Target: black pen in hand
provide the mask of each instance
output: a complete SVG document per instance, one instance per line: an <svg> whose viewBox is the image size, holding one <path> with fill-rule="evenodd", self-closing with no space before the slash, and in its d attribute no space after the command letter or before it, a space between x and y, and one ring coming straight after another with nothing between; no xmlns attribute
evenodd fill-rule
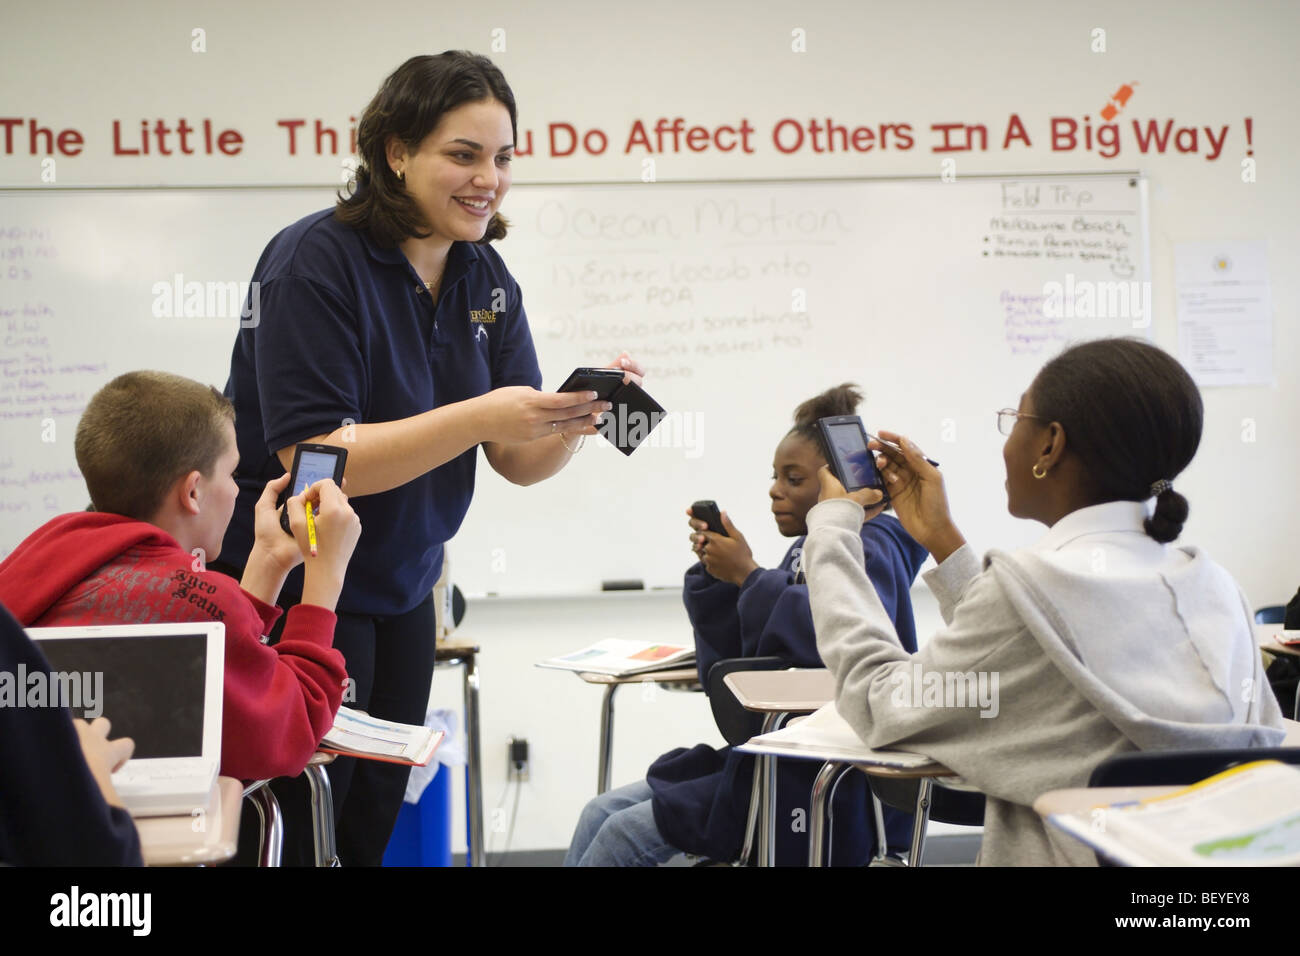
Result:
<svg viewBox="0 0 1300 956"><path fill-rule="evenodd" d="M890 442L870 433L866 433L868 438L901 452L902 450L897 444ZM927 457L924 460L932 466L938 468L940 464L936 461Z"/></svg>

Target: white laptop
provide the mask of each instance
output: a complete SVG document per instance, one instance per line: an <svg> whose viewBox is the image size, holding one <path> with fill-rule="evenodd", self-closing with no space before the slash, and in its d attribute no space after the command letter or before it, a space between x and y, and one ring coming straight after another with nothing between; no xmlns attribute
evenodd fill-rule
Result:
<svg viewBox="0 0 1300 956"><path fill-rule="evenodd" d="M56 677L50 684L52 698L57 691L76 718L106 717L112 722L110 737L132 737L135 744L134 755L111 779L126 808L135 816L189 815L208 806L220 765L224 660L224 624L216 623L135 625L29 628L26 632L40 647Z"/></svg>

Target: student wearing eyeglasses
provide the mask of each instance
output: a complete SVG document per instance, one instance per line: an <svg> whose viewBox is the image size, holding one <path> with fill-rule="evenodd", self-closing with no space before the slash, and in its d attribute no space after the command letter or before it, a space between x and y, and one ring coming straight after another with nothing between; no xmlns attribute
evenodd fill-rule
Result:
<svg viewBox="0 0 1300 956"><path fill-rule="evenodd" d="M1011 552L992 550L980 560L949 514L944 478L906 437L880 432L899 449L873 441L897 517L939 564L924 576L939 602L945 625L913 655L904 650L863 568L857 524L880 495L871 489L848 494L824 467L819 502L809 513L804 557L820 655L837 679L839 711L870 747L912 749L944 764L988 796L979 863L989 865L1087 865L1096 862L1091 850L1046 826L1031 805L1046 790L1086 786L1093 768L1110 756L1136 751L1277 746L1284 736L1280 708L1266 680L1253 634L1250 606L1232 576L1196 546L1174 546L1189 512L1188 500L1173 487L1200 445L1203 411L1196 385L1178 362L1152 344L1134 339L1103 339L1072 347L1045 365L1015 408L1000 411L1008 511L1049 529L1034 546ZM936 685L935 674L949 687L952 675L972 675L998 690L996 707L908 692L912 687Z"/></svg>

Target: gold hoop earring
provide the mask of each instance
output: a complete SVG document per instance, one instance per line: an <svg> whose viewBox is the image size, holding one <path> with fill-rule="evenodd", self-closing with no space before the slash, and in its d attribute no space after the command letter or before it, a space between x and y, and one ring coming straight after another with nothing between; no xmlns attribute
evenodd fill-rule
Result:
<svg viewBox="0 0 1300 956"><path fill-rule="evenodd" d="M404 181L404 170L397 170L396 175L399 181Z"/></svg>
<svg viewBox="0 0 1300 956"><path fill-rule="evenodd" d="M1040 471L1041 465L1035 464L1032 469L1033 476L1037 479L1042 479L1046 477L1048 473L1046 469L1042 469L1041 474Z"/></svg>

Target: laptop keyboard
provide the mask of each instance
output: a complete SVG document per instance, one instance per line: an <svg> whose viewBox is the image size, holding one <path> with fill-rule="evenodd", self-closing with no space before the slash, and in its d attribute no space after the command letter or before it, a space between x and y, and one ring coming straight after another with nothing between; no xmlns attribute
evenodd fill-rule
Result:
<svg viewBox="0 0 1300 956"><path fill-rule="evenodd" d="M201 770L194 768L183 768L161 769L137 772L132 772L131 768L125 768L112 775L114 785L137 785L187 779L201 780L204 775Z"/></svg>

